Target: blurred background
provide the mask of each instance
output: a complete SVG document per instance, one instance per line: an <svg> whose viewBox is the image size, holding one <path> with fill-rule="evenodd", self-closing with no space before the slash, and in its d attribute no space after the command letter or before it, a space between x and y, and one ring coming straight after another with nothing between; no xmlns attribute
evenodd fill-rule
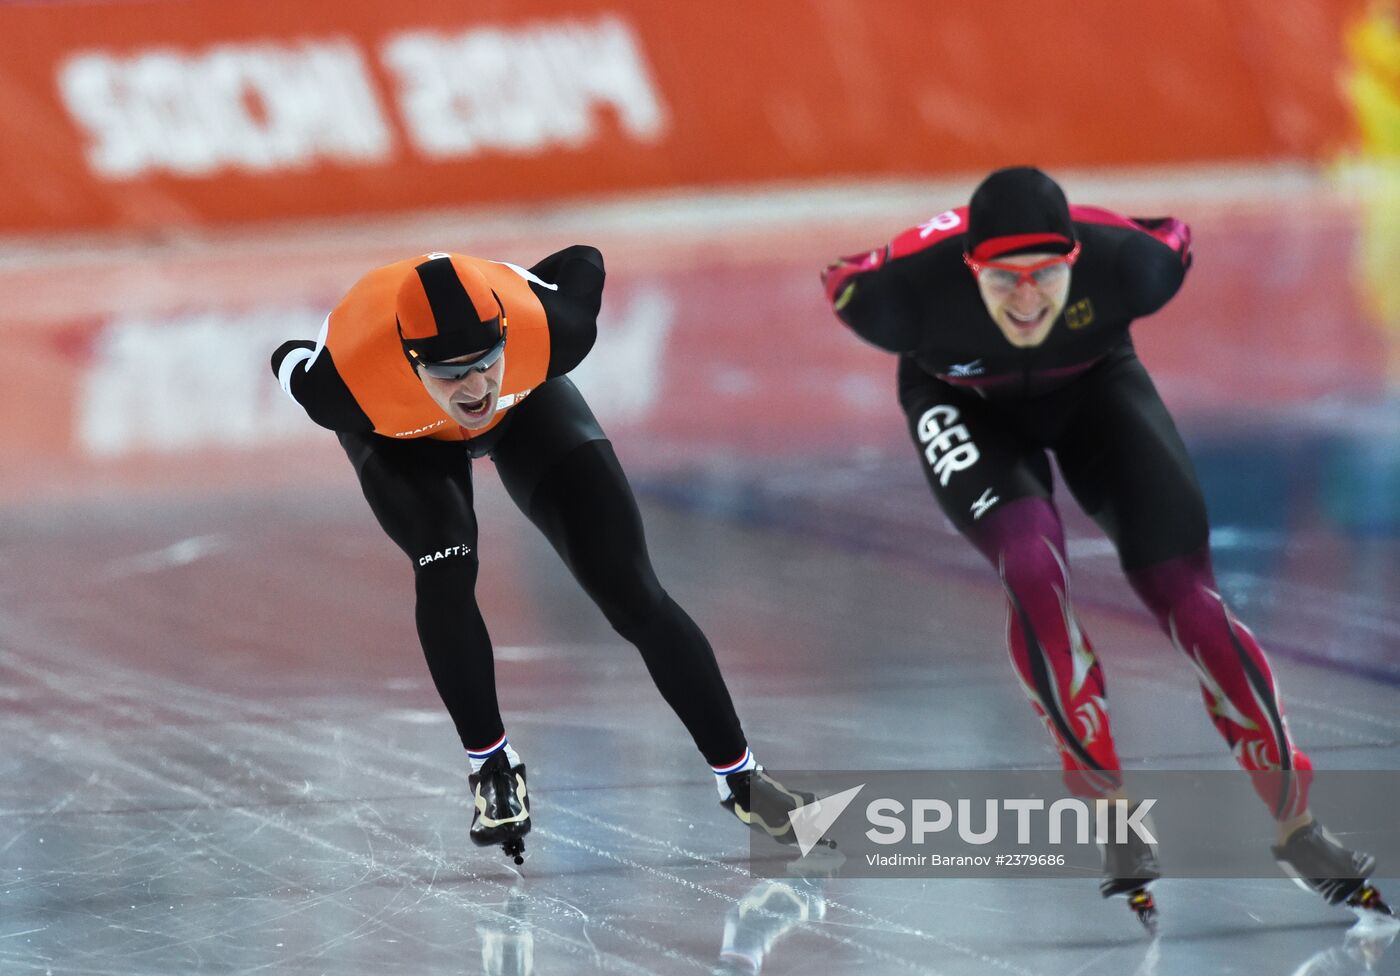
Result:
<svg viewBox="0 0 1400 976"><path fill-rule="evenodd" d="M1400 587L1392 546L1400 519L1400 43L1396 0L1185 0L1171 5L1015 0L991 8L914 0L777 0L732 17L638 0L381 4L129 1L0 3L0 295L0 347L14 367L4 386L0 504L24 508L134 498L354 491L337 445L282 396L261 364L283 338L314 337L328 308L370 266L442 248L526 263L573 241L600 245L611 269L598 347L576 376L644 491L670 503L770 519L791 517L797 502L834 506L843 516L808 520L870 544L939 518L921 495L893 397L892 360L851 337L824 305L817 272L836 255L867 249L965 199L990 167L1033 162L1060 178L1073 199L1144 216L1172 213L1193 224L1198 261L1181 296L1135 331L1141 353L1191 441L1209 492L1224 572L1239 568L1240 597L1265 596L1249 574L1285 580L1345 577L1346 597L1385 607ZM910 508L872 504L870 480L911 488ZM1284 540L1304 537L1330 555L1296 559ZM1277 612L1312 612L1293 592ZM1306 645L1332 636L1313 624Z"/></svg>
<svg viewBox="0 0 1400 976"><path fill-rule="evenodd" d="M1184 294L1136 333L1145 358L1185 423L1204 410L1238 428L1269 424L1268 463L1235 466L1274 501L1250 504L1250 517L1280 516L1301 469L1331 472L1315 501L1330 525L1394 529L1400 514L1393 433L1400 360L1400 37L1394 0L1187 0L1174 4L1008 2L993 9L898 0L780 0L731 18L639 0L380 4L126 1L0 4L0 291L0 342L16 368L5 385L0 498L15 502L122 493L305 483L309 459L338 453L257 368L283 337L314 336L327 309L369 266L440 247L526 263L573 240L602 245L612 270L600 346L581 376L610 430L646 464L852 456L867 447L884 451L897 431L888 359L853 340L825 309L816 274L834 255L861 250L960 202L990 167L1031 162L1059 177L1075 199L1145 215L1170 212L1193 223L1200 257Z"/></svg>
<svg viewBox="0 0 1400 976"><path fill-rule="evenodd" d="M803 718L814 701L865 714L931 678L928 661L958 652L987 665L985 735L958 740L936 711L911 702L901 721L912 742L880 753L891 766L1050 761L1005 661L996 582L928 498L894 396L894 359L853 338L824 304L819 269L959 204L992 167L1035 163L1062 181L1072 201L1190 222L1197 258L1181 295L1133 333L1201 468L1222 588L1275 657L1295 720L1336 766L1394 765L1400 649L1400 4L1397 0L1006 0L993 4L892 0L771 0L729 9L641 0L423 0L410 4L307 0L6 0L0 13L0 351L9 368L0 393L0 724L20 747L0 768L0 860L48 871L33 825L55 825L52 795L98 812L228 800L206 757L154 784L135 771L188 748L190 727L305 718L331 751L307 755L282 742L286 791L321 782L347 722L437 761L424 782L441 781L458 757L412 638L411 578L371 519L338 444L282 395L265 364L282 339L314 337L330 307L371 266L447 249L525 264L572 242L599 245L610 266L598 345L576 376L634 479L664 577L710 632L745 713L789 766L813 766L873 734L857 719ZM646 769L695 763L637 669L479 461L483 603L496 640L506 717L547 749L561 734L525 705L542 693L572 716L582 755L623 747ZM1108 674L1171 653L1120 580L1112 551L1086 520L1067 510L1082 602L1124 649ZM120 930L154 927L145 972L179 971L178 932L133 905ZM1206 763L1229 764L1195 704L1187 667L1174 680ZM39 925L55 902L45 886L19 888L17 923ZM111 820L67 823L76 848L103 851ZM657 736L638 743L632 722L601 717L632 695ZM1124 757L1182 755L1143 731ZM95 933L65 944L95 959L107 943ZM1015 729L1026 745L1010 752L990 730ZM578 653L589 642L609 646L605 662ZM14 959L61 958L52 946ZM163 688L157 709L137 689Z"/></svg>
<svg viewBox="0 0 1400 976"><path fill-rule="evenodd" d="M1400 189L1400 37L1394 0L1186 0L1177 4L1009 2L992 10L919 1L781 0L729 17L646 2L372 3L0 3L0 171L7 189L0 201L0 342L22 367L7 383L0 494L15 499L211 479L277 479L276 449L317 453L326 440L252 368L282 336L313 336L328 308L367 267L431 247L526 261L573 240L603 245L612 273L600 350L584 370L605 419L693 455L694 442L745 452L851 452L893 425L889 360L853 341L825 309L815 274L835 254L859 251L960 202L988 168L1031 161L1059 176L1076 199L1145 214L1171 211L1195 225L1200 259L1183 296L1136 333L1149 364L1179 410L1221 409L1236 420L1288 412L1287 454L1324 434L1387 423L1400 369ZM1333 517L1393 526L1399 516L1394 464L1372 455L1349 464L1369 483L1363 514L1340 485L1329 494ZM824 437L792 438L792 428L816 423Z"/></svg>

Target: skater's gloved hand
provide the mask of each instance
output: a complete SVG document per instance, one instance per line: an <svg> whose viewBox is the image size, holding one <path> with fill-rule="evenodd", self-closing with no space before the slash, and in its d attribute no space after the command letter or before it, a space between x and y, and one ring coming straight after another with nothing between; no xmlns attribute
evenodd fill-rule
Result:
<svg viewBox="0 0 1400 976"><path fill-rule="evenodd" d="M836 311L841 311L852 298L856 285L857 276L878 269L885 261L887 249L878 248L871 251L840 258L823 269L821 276L828 300Z"/></svg>
<svg viewBox="0 0 1400 976"><path fill-rule="evenodd" d="M1133 218L1134 222L1142 226L1153 236L1176 251L1185 267L1190 268L1192 261L1191 245L1192 237L1190 226L1177 218L1164 217L1162 218Z"/></svg>

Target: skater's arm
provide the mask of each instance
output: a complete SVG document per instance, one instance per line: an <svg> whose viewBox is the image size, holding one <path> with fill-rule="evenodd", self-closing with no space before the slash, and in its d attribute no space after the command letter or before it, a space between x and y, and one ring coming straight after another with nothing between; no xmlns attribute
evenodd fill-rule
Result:
<svg viewBox="0 0 1400 976"><path fill-rule="evenodd" d="M367 432L373 429L373 424L359 405L336 369L329 350L323 345L307 340L288 340L275 350L271 358L271 367L284 392L303 407L314 422L331 430L346 432Z"/></svg>
<svg viewBox="0 0 1400 976"><path fill-rule="evenodd" d="M1154 313L1162 307L1177 293L1192 262L1190 226L1174 218L1137 218L1135 222L1144 229L1127 231L1119 252L1121 277L1132 317L1140 317Z"/></svg>
<svg viewBox="0 0 1400 976"><path fill-rule="evenodd" d="M890 249L886 247L838 260L823 270L822 278L828 300L837 316L865 340L883 349L894 352L910 352L918 347L923 331L915 295L902 269L893 267L889 261Z"/></svg>
<svg viewBox="0 0 1400 976"><path fill-rule="evenodd" d="M599 249L585 245L574 245L546 257L531 268L529 273L537 279L529 283L544 308L550 332L550 360L547 372L549 377L562 375L572 370L585 358L596 340L597 322L605 276L603 259Z"/></svg>

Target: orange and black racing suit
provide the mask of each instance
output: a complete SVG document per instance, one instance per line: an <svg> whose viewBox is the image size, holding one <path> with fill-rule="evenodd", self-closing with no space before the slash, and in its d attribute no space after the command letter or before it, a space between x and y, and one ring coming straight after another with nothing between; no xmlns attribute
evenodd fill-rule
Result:
<svg viewBox="0 0 1400 976"><path fill-rule="evenodd" d="M543 533L618 633L637 647L653 680L712 766L722 766L745 754L746 741L711 648L701 630L660 585L650 563L637 504L608 439L567 375L592 348L604 281L603 257L595 248L573 245L529 268L455 255L482 271L509 316L504 369L495 420L480 432L459 428L429 397L403 351L395 319L395 293L422 256L377 268L360 279L329 315L317 341L290 340L273 353L272 368L286 390L317 423L336 432L359 477L363 492L382 527L409 559L415 574L417 630L432 676L466 749L475 752L503 739L504 729L497 701L491 643L474 593L478 570L478 526L473 508L472 459L490 456L511 498Z"/></svg>

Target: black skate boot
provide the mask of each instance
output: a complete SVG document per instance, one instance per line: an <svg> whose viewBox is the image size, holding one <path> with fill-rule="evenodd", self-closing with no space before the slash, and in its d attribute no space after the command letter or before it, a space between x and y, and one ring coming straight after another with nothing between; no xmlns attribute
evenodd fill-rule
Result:
<svg viewBox="0 0 1400 976"><path fill-rule="evenodd" d="M475 810L469 837L478 846L501 845L503 851L519 865L523 863L524 837L531 829L526 780L526 771L524 763L511 767L504 748L489 757L478 772L469 776L469 783L473 793Z"/></svg>
<svg viewBox="0 0 1400 976"><path fill-rule="evenodd" d="M1148 931L1155 935L1158 923L1158 912L1152 896L1147 890L1149 883L1162 877L1155 845L1150 845L1130 829L1123 843L1113 841L1101 846L1103 857L1103 879L1100 884L1101 895L1105 898L1121 895L1127 895L1129 907Z"/></svg>
<svg viewBox="0 0 1400 976"><path fill-rule="evenodd" d="M789 817L792 812L817 800L814 794L789 789L768 775L761 766L742 772L730 774L725 779L731 794L720 803L742 821L756 830L765 832L780 843L794 845L798 842Z"/></svg>
<svg viewBox="0 0 1400 976"><path fill-rule="evenodd" d="M1295 830L1283 846L1272 846L1272 853L1284 871L1302 887L1320 894L1330 905L1343 905L1357 912L1374 912L1388 917L1393 914L1378 892L1367 880L1375 866L1375 858L1368 854L1347 849L1316 820Z"/></svg>

